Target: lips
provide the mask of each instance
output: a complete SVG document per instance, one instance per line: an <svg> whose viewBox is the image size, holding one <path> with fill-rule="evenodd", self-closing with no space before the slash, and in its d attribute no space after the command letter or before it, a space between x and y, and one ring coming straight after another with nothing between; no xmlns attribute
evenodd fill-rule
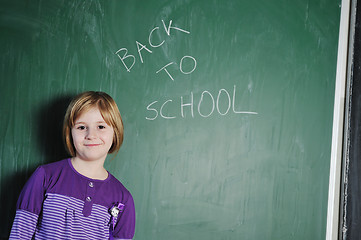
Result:
<svg viewBox="0 0 361 240"><path fill-rule="evenodd" d="M102 144L84 144L84 146L88 147L92 147L99 146Z"/></svg>

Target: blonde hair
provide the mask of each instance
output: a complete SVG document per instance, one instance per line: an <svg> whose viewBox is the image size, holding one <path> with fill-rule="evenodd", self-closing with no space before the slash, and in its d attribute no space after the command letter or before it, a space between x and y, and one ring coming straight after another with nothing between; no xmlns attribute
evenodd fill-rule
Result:
<svg viewBox="0 0 361 240"><path fill-rule="evenodd" d="M76 151L73 142L71 131L75 124L76 119L83 113L94 107L98 108L103 118L107 124L113 127L114 133L113 139L113 143L108 153L118 152L123 142L123 137L124 129L122 119L118 108L114 100L107 94L103 92L95 91L88 91L80 94L75 97L71 102L68 107L64 118L63 127L63 136L66 149L69 154L73 157L76 155Z"/></svg>

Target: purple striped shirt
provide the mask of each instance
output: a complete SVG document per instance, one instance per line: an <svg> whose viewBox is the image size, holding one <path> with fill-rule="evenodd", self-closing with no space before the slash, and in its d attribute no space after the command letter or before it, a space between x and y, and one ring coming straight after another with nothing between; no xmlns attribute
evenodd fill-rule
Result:
<svg viewBox="0 0 361 240"><path fill-rule="evenodd" d="M109 239L111 235L114 239L133 239L135 228L135 214L133 198L129 192L115 177L110 174L106 180L96 180L88 178L78 173L72 166L70 159L66 159L58 162L45 165L38 168L33 174L25 186L20 195L17 205L17 210L10 236L11 239ZM118 215L111 216L110 209L120 203L125 205L122 210Z"/></svg>

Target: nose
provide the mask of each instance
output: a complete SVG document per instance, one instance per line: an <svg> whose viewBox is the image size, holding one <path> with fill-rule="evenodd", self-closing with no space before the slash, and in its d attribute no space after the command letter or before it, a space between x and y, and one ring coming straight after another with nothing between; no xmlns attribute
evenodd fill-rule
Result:
<svg viewBox="0 0 361 240"><path fill-rule="evenodd" d="M91 128L88 128L86 136L86 139L92 139L96 138L96 130Z"/></svg>

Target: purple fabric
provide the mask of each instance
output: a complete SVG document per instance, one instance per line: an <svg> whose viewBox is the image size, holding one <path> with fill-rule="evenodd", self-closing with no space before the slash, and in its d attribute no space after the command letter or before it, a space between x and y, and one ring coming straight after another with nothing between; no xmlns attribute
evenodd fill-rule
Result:
<svg viewBox="0 0 361 240"><path fill-rule="evenodd" d="M133 239L135 228L135 212L133 198L129 192L115 177L110 174L106 180L96 180L88 178L78 173L72 166L70 159L66 159L61 161L41 166L36 170L26 184L20 195L17 205L18 210L14 222L11 234L10 239L19 239L22 232L30 232L35 235L35 239L50 239L54 237L70 239L88 239L87 234L91 240L92 234L100 234L99 239L109 238L109 234L111 225L111 215L109 211L113 206L120 203L125 205L123 211L117 216L113 234L114 238L127 239Z"/></svg>

